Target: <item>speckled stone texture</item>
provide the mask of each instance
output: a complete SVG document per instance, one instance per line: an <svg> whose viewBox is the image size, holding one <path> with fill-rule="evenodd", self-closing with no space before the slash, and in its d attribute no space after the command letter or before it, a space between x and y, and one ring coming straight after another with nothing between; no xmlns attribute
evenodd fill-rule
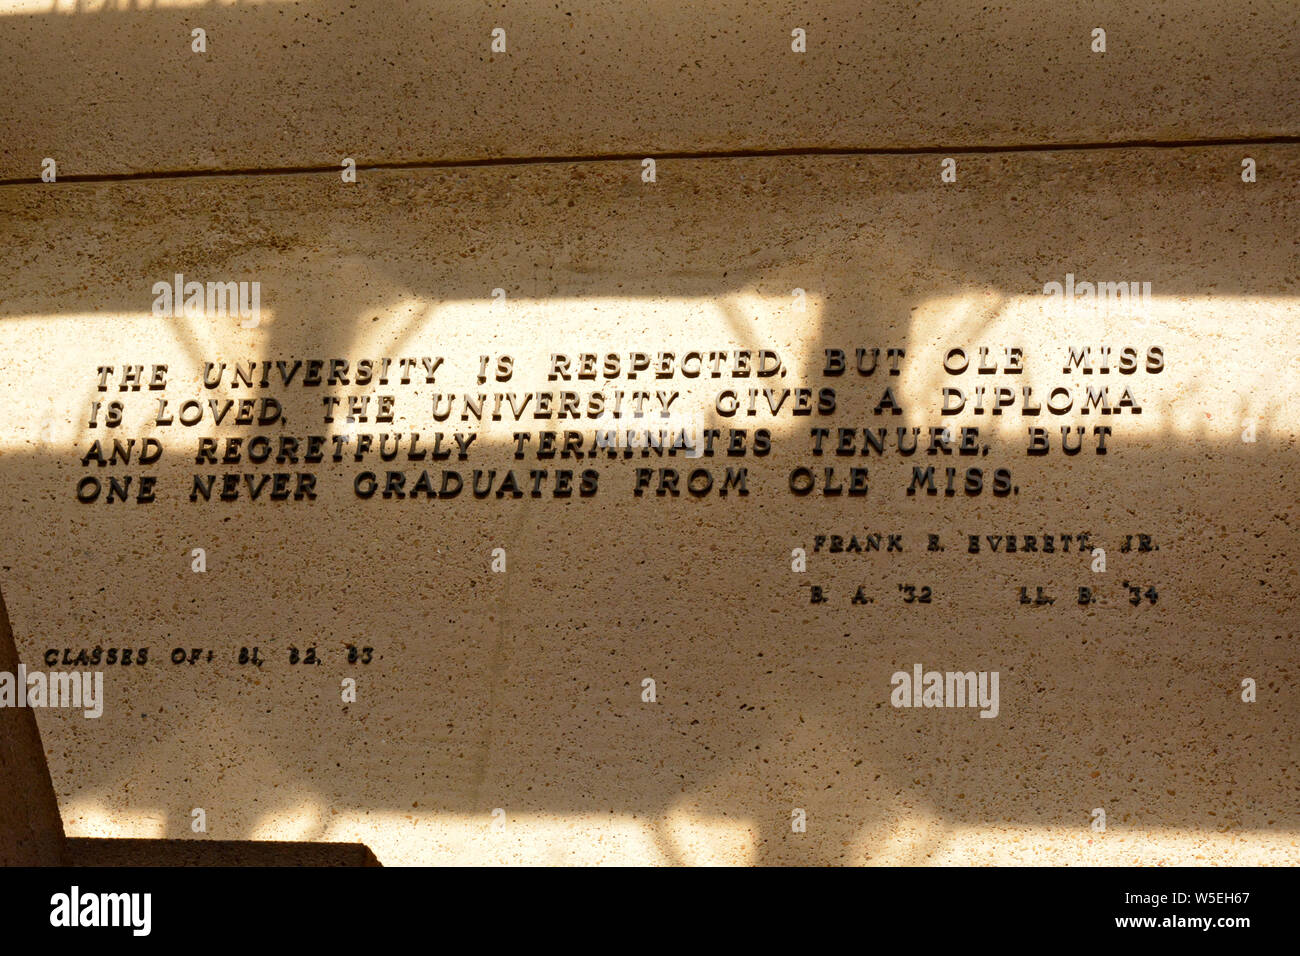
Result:
<svg viewBox="0 0 1300 956"><path fill-rule="evenodd" d="M0 0L0 64L7 94L0 101L0 178L37 178L43 157L56 158L61 175L337 165L347 156L360 163L768 149L947 146L1300 135L1300 7L1291 0L1241 0L1135 5L1127 0L887 3L838 0L804 6L773 0L691 3L468 4L460 0L315 0L204 5L83 3ZM207 53L192 52L191 30L206 30ZM1093 53L1093 29L1106 30L1106 53ZM806 30L806 53L791 51L795 28ZM490 50L495 28L505 30L506 52Z"/></svg>
<svg viewBox="0 0 1300 956"><path fill-rule="evenodd" d="M0 188L0 482L0 577L23 660L35 665L49 648L150 647L147 666L107 667L105 716L37 712L68 835L363 842L386 864L446 862L1001 863L1297 863L1296 446L1300 148L1252 147L1260 181L1243 184L1237 147L963 156L955 185L939 182L939 156L662 161L652 186L634 162L365 173L354 187L329 174ZM252 434L241 428L150 429L148 392L127 398L132 436L165 438L155 505L75 502L98 364L169 363L168 398L231 396L198 387L202 362L443 354L437 385L401 386L395 431L435 432L426 412L432 392L544 390L550 352L747 348L779 350L789 387L834 385L839 410L824 421L769 414L722 419L709 406L726 381L671 381L710 427L771 428L772 454L705 463L749 467L749 496L633 496L632 463L600 461L601 490L591 499L358 500L352 460L323 464L315 502L187 502L195 438ZM985 465L1011 468L1018 495L906 495L913 459L813 457L809 426L938 425L944 348L1022 346L1029 366L1014 386L1090 385L1060 368L1064 345L1163 346L1167 368L1131 377L1143 414L1110 416L1110 454L1026 456L1024 415L955 417L990 436ZM890 675L919 661L928 668L1000 672L1001 713L890 707ZM154 318L151 285L178 272L197 279L260 280L264 318L256 329L225 317ZM965 555L960 536L1083 532L1109 549L1104 575L1083 555ZM1041 290L1067 275L1152 283L1151 302L1135 311L1061 310ZM794 466L868 465L867 497L791 496L785 481ZM823 348L905 347L897 378L823 378ZM486 422L464 468L560 467L512 457L514 423ZM901 532L904 556L811 553L815 534ZM319 389L275 388L289 421L272 433L322 432ZM516 356L513 384L474 386L480 353ZM322 666L288 666L287 647L314 644L328 657ZM1121 581L1155 585L1159 603L1129 606ZM172 647L215 649L216 663L171 664ZM1159 552L1120 554L1123 534L1152 533ZM1020 605L1018 589L1041 586L1059 600L1051 608ZM932 585L934 604L904 605L898 584ZM905 412L879 418L870 410L893 383ZM341 662L347 643L376 648L368 668ZM258 645L269 663L259 670L234 663L239 647ZM1098 587L1099 603L1082 609L1071 598L1080 584ZM358 702L340 703L340 680L358 677ZM810 549L807 573L791 573L794 547ZM206 809L208 835L190 832L192 808ZM809 605L810 583L826 587L832 603ZM1244 677L1258 681L1258 702L1240 701ZM207 573L190 571L194 547L207 549ZM489 572L496 547L508 551L507 573ZM807 810L807 833L791 832L793 809ZM656 680L657 703L641 702L644 678ZM925 552L926 533L942 535L945 552ZM1097 807L1107 811L1106 833L1089 829ZM1046 425L1099 423L1076 412ZM860 584L877 603L848 604Z"/></svg>

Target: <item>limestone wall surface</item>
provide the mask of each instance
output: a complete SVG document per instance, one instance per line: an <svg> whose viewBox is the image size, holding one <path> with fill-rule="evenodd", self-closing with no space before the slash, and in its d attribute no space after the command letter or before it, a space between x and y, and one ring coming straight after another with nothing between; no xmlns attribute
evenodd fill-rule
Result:
<svg viewBox="0 0 1300 956"><path fill-rule="evenodd" d="M0 585L26 666L104 671L104 714L35 710L65 830L73 837L364 842L382 863L1291 864L1297 863L1296 572L1300 160L1294 4L1230 3L1135 13L1121 4L911 5L593 5L517 11L483 5L277 3L70 10L12 3L0 14L0 56L16 92L0 110L0 455ZM591 393L646 392L646 424L717 435L711 455L596 448L594 432L638 420L592 414ZM972 707L897 707L895 676L915 667L999 675L996 717ZM256 315L158 300L178 273L184 282L259 283ZM897 150L879 155L665 155L843 148ZM279 402L273 421L239 420L242 398ZM1122 300L1044 292L1123 282ZM387 359L391 375L358 383L362 363ZM870 375L852 368L858 348L882 350ZM190 53L189 29L206 23L209 53ZM884 454L864 450L863 429L883 431ZM990 152L988 147L1073 144L1085 148ZM828 375L828 351L844 350L850 370ZM43 156L57 157L58 181L38 182ZM1089 51L1092 27L1107 27L1107 53ZM790 52L790 30L803 23L809 51ZM898 451L897 429L920 436L916 453ZM671 352L668 375L634 365ZM506 28L507 53L488 52L496 25ZM1030 429L1043 428L1052 448L1034 455ZM336 168L343 155L361 166L353 183ZM115 438L137 457L110 463ZM844 548L878 534L882 551ZM935 467L933 492L913 471ZM249 460L258 435L272 455Z"/></svg>
<svg viewBox="0 0 1300 956"><path fill-rule="evenodd" d="M782 2L503 4L398 0L229 3L4 0L0 5L0 59L10 93L0 103L0 177L36 178L43 157L55 158L65 176L193 170L336 166L347 156L363 164L530 157L758 150L941 147L1298 136L1300 10L1288 0L1238 0L1135 5L1119 1L986 3L981 0L869 3L835 0L804 7ZM806 53L793 52L793 30L804 30ZM1096 29L1105 30L1105 53L1092 52ZM195 29L205 31L205 53L193 52ZM504 31L505 52L493 52L493 31Z"/></svg>

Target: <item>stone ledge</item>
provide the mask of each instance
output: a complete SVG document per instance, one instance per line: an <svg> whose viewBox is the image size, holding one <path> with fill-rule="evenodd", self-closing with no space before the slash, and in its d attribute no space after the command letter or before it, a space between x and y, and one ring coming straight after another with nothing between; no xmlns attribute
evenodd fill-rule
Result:
<svg viewBox="0 0 1300 956"><path fill-rule="evenodd" d="M450 0L355 5L338 0L79 12L34 12L24 0L0 0L0 60L10 93L0 104L0 179L35 178L44 157L54 157L62 176L181 170L337 166L345 156L364 164L500 158L787 149L946 147L1271 137L1300 134L1299 8L1295 3L1242 0L1179 7L1175 16L1119 0L1100 0L1087 11L1053 0L1031 0L1004 9L975 0L890 5L831 2L798 12L775 0L673 6L605 2L539 9L485 10ZM807 29L807 52L791 52L793 28ZM506 30L507 53L490 52L494 27ZM207 53L191 51L193 28L206 29ZM1107 52L1092 52L1093 28L1107 30Z"/></svg>

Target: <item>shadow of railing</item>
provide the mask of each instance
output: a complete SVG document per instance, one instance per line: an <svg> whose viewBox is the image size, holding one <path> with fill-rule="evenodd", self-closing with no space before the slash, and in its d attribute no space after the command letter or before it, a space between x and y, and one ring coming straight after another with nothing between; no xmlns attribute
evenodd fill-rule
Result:
<svg viewBox="0 0 1300 956"><path fill-rule="evenodd" d="M99 722L47 710L38 716L70 833L189 838L191 807L206 807L212 838L363 839L384 859L590 859L591 833L604 833L632 859L785 862L928 861L975 851L956 836L1002 827L1087 862L1090 810L1107 806L1112 832L1244 835L1247 853L1276 854L1300 826L1287 767L1294 765L1296 578L1291 572L1297 368L1290 338L1298 312L1295 154L1276 149L1264 158L1280 174L1249 188L1234 179L1235 151L988 157L964 163L961 187L942 187L927 158L832 158L663 163L653 188L620 164L369 173L353 188L328 175L0 190L3 288L0 478L8 492L0 572L23 658L33 667L51 647L150 646L149 666L109 671L110 709ZM749 469L748 497L632 495L632 461L590 460L603 474L594 498L357 500L354 461L323 463L317 501L190 504L191 434L169 440L155 505L78 505L73 496L97 365L170 361L169 395L197 394L201 361L440 354L450 358L436 385L401 388L402 430L436 430L423 411L433 391L470 389L480 353L517 356L516 390L541 388L549 352L773 347L789 362L782 387L834 385L840 406L828 420L709 415L714 426L772 429L773 454L734 459ZM1167 347L1168 369L1133 381L1148 404L1141 416L1116 416L1110 454L1036 459L1023 453L1019 415L997 432L987 464L1009 466L1022 484L1015 498L905 495L914 460L871 457L867 498L790 495L789 469L839 463L810 455L807 428L896 424L870 412L888 383L904 397L903 423L937 425L942 346L1023 345L1047 381L1081 383L1043 351L1060 342ZM889 675L913 662L1002 672L1003 716L889 708ZM258 328L149 315L152 283L173 275L261 281L269 318ZM962 556L958 533L1044 533L1088 531L1112 549L1101 605L1068 607L1072 589L1095 581L1085 556ZM1062 313L1034 304L1064 273L1152 282L1153 308L1140 317ZM904 560L812 554L807 576L790 573L790 552L821 533L896 531L916 546ZM825 347L905 346L902 376L832 380L819 374ZM467 468L539 467L513 458L512 422L486 423ZM321 430L319 394L282 390L288 435ZM915 579L940 595L931 608L895 606L895 585ZM1159 604L1133 609L1117 583L1128 576L1159 585ZM316 644L330 656L318 669L285 666L287 647ZM1116 554L1123 534L1155 533L1159 555ZM169 663L172 647L216 649L220 665ZM1063 598L1052 608L1022 607L1014 595L1028 584ZM339 664L346 644L375 646L371 668ZM261 671L230 663L242 645L275 656ZM358 704L338 703L340 678L361 678ZM1242 676L1259 680L1260 704L1238 701ZM701 409L725 379L685 390ZM867 610L846 601L862 584L881 602ZM492 548L508 549L508 573L488 573ZM809 606L807 583L822 583L835 601ZM922 551L928 532L953 539L941 555ZM1195 389L1218 369L1232 394ZM1256 416L1257 443L1240 441L1243 412ZM191 548L207 549L209 572L190 572ZM793 807L808 810L809 833L790 832ZM658 704L640 702L642 678L657 681ZM492 809L506 810L506 838L493 837ZM147 392L128 398L140 423Z"/></svg>

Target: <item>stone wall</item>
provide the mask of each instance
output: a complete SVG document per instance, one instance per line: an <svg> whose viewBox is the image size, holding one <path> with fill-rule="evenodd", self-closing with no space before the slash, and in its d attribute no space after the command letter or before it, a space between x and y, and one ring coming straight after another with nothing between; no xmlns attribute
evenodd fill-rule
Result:
<svg viewBox="0 0 1300 956"><path fill-rule="evenodd" d="M265 4L66 12L15 5L0 18L0 54L21 93L0 105L0 175L0 479L4 486L0 582L26 667L104 672L104 713L35 709L64 826L71 837L364 842L383 863L1296 863L1296 436L1300 157L1293 4L1188 5L1175 17L1103 2L1086 9L830 4L815 15L778 4L575 8L520 13L452 5ZM997 706L896 706L916 668L998 676ZM714 436L711 451L600 448L595 433L632 426ZM215 283L258 282L255 314L206 299ZM201 308L166 300L176 275L205 285ZM611 413L617 392L646 392L644 421ZM207 54L190 52L191 28L207 29ZM39 182L44 156L57 159L58 181ZM1092 28L1107 28L1107 52L1090 51ZM493 27L506 29L506 53L489 51Z"/></svg>

